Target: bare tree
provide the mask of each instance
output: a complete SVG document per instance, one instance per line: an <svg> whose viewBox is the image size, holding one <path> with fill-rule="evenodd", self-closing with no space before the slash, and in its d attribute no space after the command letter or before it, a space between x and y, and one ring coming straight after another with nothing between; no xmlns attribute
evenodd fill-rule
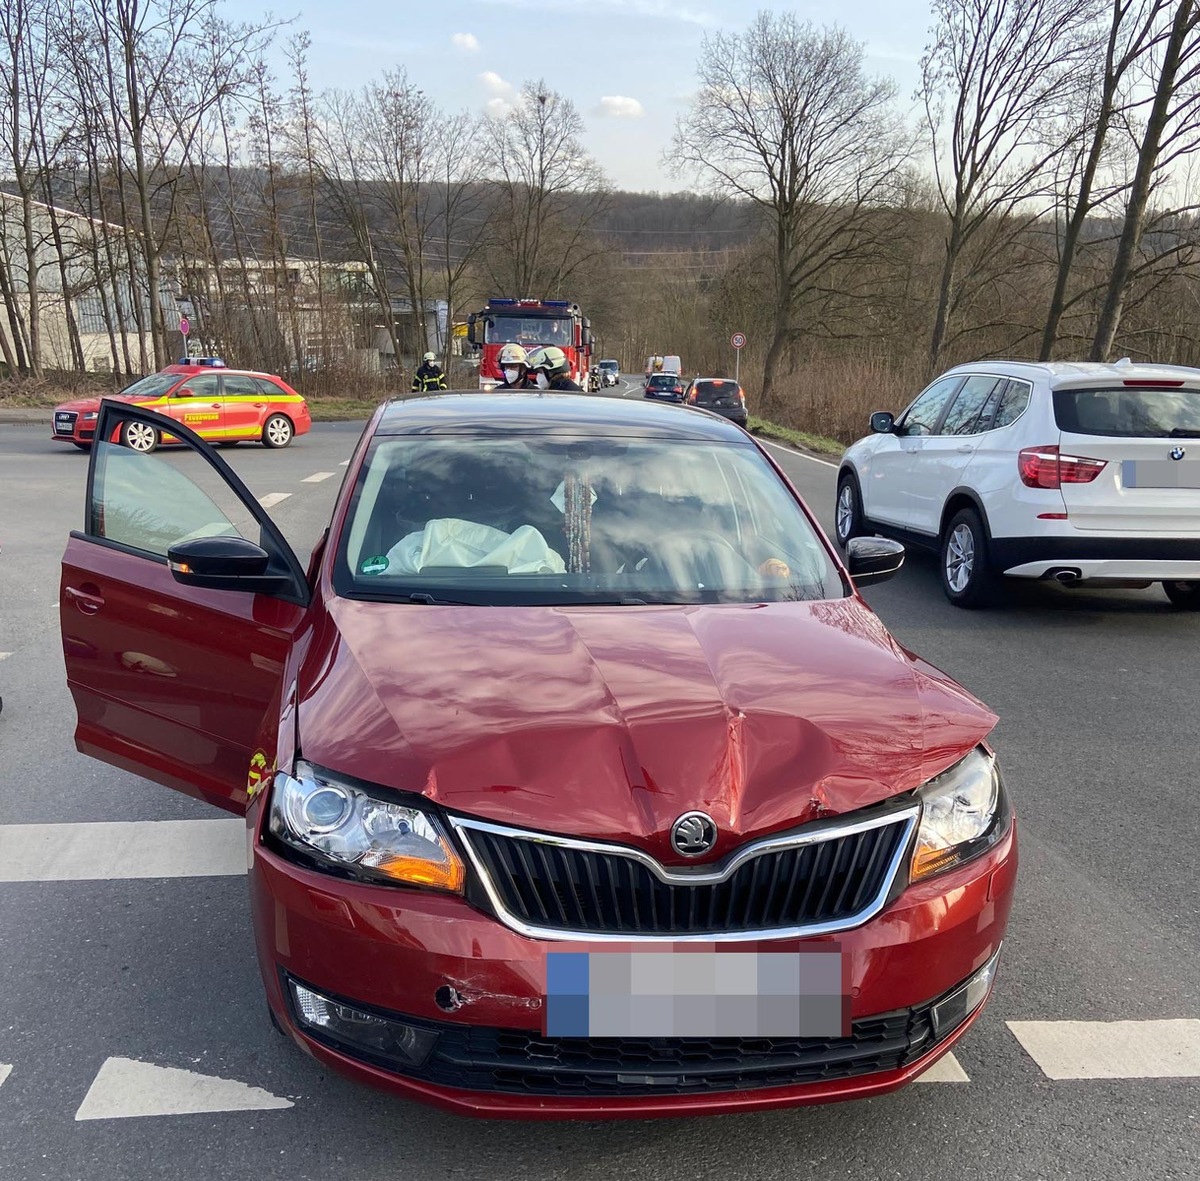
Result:
<svg viewBox="0 0 1200 1181"><path fill-rule="evenodd" d="M706 38L698 69L700 88L690 112L678 121L673 143L676 166L707 176L716 195L747 198L764 213L772 238L775 293L771 341L765 358L762 399L768 407L777 401L781 375L792 362L794 345L811 325L802 322L802 307L834 265L872 254L880 245L871 215L895 197L909 145L893 106L895 87L890 81L867 78L863 68L863 47L838 28L819 29L790 15L762 12L745 34L717 34Z"/></svg>
<svg viewBox="0 0 1200 1181"><path fill-rule="evenodd" d="M540 80L526 83L511 110L500 119L494 135L491 165L497 177L493 187L497 204L492 218L493 240L487 255L487 270L496 290L514 297L546 298L563 295L574 273L601 247L592 237L597 220L605 208L607 184L602 170L581 144L584 123L573 103Z"/></svg>
<svg viewBox="0 0 1200 1181"><path fill-rule="evenodd" d="M1092 360L1108 360L1119 327L1130 286L1137 268L1135 257L1142 246L1151 191L1175 162L1191 153L1200 143L1200 11L1195 0L1177 0L1168 33L1157 56L1157 69L1152 75L1153 99L1138 148L1137 164L1129 189L1122 230L1090 354ZM1168 253L1175 254L1194 248L1190 236L1168 247Z"/></svg>
<svg viewBox="0 0 1200 1181"><path fill-rule="evenodd" d="M942 270L929 351L929 371L937 370L955 309L974 284L991 281L1012 256L1011 246L1048 202L1054 163L1067 147L1060 135L1063 112L1078 95L1079 66L1089 47L1087 35L1093 6L1079 0L935 0L933 39L923 56L921 91L939 195L947 219ZM970 248L975 247L969 269L963 265Z"/></svg>

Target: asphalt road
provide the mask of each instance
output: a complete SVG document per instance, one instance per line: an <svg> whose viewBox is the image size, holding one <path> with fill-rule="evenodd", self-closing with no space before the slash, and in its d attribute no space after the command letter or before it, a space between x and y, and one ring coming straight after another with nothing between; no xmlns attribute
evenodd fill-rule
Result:
<svg viewBox="0 0 1200 1181"><path fill-rule="evenodd" d="M4 881L0 871L0 1175L7 1179L388 1178L587 1179L782 1178L1195 1178L1200 1175L1200 1080L1193 1077L1052 1079L1023 1047L1008 1022L1135 1022L1132 1035L1174 1018L1179 1073L1197 1073L1186 1051L1200 1017L1200 874L1197 870L1197 762L1200 617L1173 611L1160 592L1073 591L1043 586L1017 588L1006 605L983 614L958 611L944 602L931 561L913 557L899 577L865 595L901 642L953 674L1001 715L994 739L1020 816L1022 857L1017 900L993 1000L980 1022L954 1052L965 1081L919 1084L884 1099L758 1115L611 1124L509 1124L461 1120L360 1088L329 1074L270 1029L252 947L244 878L232 874L77 881ZM68 530L81 524L87 458L34 427L0 426L0 746L0 830L12 825L213 818L206 806L74 753L74 709L65 688L57 620L58 565ZM324 525L361 424L330 424L277 453L246 445L223 453L258 496L288 493L270 512L304 555ZM158 1103L181 1078L225 1079L258 1089L212 1103L246 1110L78 1119L103 1107L99 1076L116 1059L158 1066ZM773 453L830 530L835 468L778 447Z"/></svg>

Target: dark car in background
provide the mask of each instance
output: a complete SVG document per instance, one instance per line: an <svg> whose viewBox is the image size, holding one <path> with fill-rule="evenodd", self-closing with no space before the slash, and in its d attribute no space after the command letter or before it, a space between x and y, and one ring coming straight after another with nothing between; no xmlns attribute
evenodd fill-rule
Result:
<svg viewBox="0 0 1200 1181"><path fill-rule="evenodd" d="M679 403L684 401L684 385L682 379L675 373L659 373L650 375L646 380L644 390L644 398Z"/></svg>
<svg viewBox="0 0 1200 1181"><path fill-rule="evenodd" d="M738 382L727 378L697 377L688 385L683 401L689 406L711 411L733 421L744 429L747 425L747 414L744 391Z"/></svg>

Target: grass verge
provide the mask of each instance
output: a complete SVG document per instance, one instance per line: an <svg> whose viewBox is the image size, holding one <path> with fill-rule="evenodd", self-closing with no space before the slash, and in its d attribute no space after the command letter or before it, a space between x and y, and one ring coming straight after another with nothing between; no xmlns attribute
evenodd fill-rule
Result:
<svg viewBox="0 0 1200 1181"><path fill-rule="evenodd" d="M813 452L840 456L845 449L845 445L835 439L800 431L773 423L751 415L748 422L750 432L767 438L789 443Z"/></svg>

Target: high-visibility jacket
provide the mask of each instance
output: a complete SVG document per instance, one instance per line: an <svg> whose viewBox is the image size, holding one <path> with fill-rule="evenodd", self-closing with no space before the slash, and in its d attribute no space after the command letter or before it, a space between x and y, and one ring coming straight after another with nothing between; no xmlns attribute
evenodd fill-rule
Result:
<svg viewBox="0 0 1200 1181"><path fill-rule="evenodd" d="M423 364L415 371L411 386L411 392L424 392L448 388L445 376L439 366Z"/></svg>

